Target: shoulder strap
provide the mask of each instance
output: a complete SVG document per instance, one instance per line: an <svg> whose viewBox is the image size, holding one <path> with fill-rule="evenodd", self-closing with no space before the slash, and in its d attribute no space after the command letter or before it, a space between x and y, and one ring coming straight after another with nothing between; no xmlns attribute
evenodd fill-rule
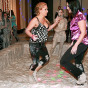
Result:
<svg viewBox="0 0 88 88"><path fill-rule="evenodd" d="M38 21L38 23L40 23L39 19L37 18L39 17L36 17Z"/></svg>

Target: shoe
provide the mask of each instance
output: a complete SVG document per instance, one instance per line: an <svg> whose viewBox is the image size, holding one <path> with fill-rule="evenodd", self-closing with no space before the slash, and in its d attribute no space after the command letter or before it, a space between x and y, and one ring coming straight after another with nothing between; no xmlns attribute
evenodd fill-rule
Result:
<svg viewBox="0 0 88 88"><path fill-rule="evenodd" d="M76 86L84 86L88 86L87 82L86 82L82 84L77 84L76 82ZM86 87L86 88L87 88L88 87Z"/></svg>
<svg viewBox="0 0 88 88"><path fill-rule="evenodd" d="M85 84L87 80L86 81L86 77L85 73L82 73L79 77L77 82L75 83L78 85L84 85Z"/></svg>
<svg viewBox="0 0 88 88"><path fill-rule="evenodd" d="M37 71L34 71L33 74L34 79L37 83L37 79L36 75Z"/></svg>

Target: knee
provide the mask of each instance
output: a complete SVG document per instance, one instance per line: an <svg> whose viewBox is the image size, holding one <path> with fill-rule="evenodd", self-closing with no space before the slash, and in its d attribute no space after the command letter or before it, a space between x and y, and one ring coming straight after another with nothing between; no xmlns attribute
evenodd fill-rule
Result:
<svg viewBox="0 0 88 88"><path fill-rule="evenodd" d="M39 66L43 66L44 65L48 62L50 58L49 55L46 55L45 58L41 59L39 63Z"/></svg>
<svg viewBox="0 0 88 88"><path fill-rule="evenodd" d="M35 64L31 64L29 69L32 69L30 70L35 71L36 67L37 69L38 64L39 63Z"/></svg>
<svg viewBox="0 0 88 88"><path fill-rule="evenodd" d="M46 55L44 59L43 60L44 64L48 62L50 58L49 55Z"/></svg>

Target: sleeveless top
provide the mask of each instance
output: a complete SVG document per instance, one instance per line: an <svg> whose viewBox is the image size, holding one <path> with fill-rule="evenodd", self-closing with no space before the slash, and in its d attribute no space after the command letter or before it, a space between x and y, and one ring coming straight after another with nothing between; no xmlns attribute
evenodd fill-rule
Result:
<svg viewBox="0 0 88 88"><path fill-rule="evenodd" d="M77 40L78 40L79 36L80 36L81 32L79 28L78 23L79 21L84 20L86 21L86 18L83 13L78 10L77 14L76 15L72 20L70 24L71 36L72 41ZM86 25L86 34L83 39L82 42L83 43L86 45L88 45L88 41L87 30L87 23Z"/></svg>
<svg viewBox="0 0 88 88"><path fill-rule="evenodd" d="M35 42L30 36L30 38L29 42L32 43L45 43L47 41L48 35L48 28L47 28L42 24L40 22L38 18L36 17L38 21L39 24L37 28L34 27L31 31L31 32L33 35L37 35L38 38Z"/></svg>

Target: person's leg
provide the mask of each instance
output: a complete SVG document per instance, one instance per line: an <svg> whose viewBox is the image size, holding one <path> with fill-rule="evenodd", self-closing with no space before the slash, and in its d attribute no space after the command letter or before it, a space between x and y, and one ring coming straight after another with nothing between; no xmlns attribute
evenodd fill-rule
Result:
<svg viewBox="0 0 88 88"><path fill-rule="evenodd" d="M72 55L71 52L72 47L69 48L62 57L60 63L63 67L64 67L70 72L77 78L79 78L79 76L83 73L81 72L83 71L78 68L73 64L71 62L72 59L76 59L74 58L80 55L80 54L86 50L88 46L85 45L81 43L78 47L77 52L76 54Z"/></svg>
<svg viewBox="0 0 88 88"><path fill-rule="evenodd" d="M46 47L45 44L43 44L39 46L41 46L41 47L39 52L42 58L39 62L37 68L36 68L34 73L33 74L35 78L36 79L37 79L36 76L36 74L40 69L41 68L48 62L50 58L49 59L49 55Z"/></svg>
<svg viewBox="0 0 88 88"><path fill-rule="evenodd" d="M83 71L81 72L84 72L84 68L82 63L84 55L86 51L86 50L79 55L80 56L75 57L75 63L76 67L80 69L81 70Z"/></svg>
<svg viewBox="0 0 88 88"><path fill-rule="evenodd" d="M38 44L34 43L36 44L31 43L33 44L29 44L29 47L32 59L33 62L30 66L30 68L29 75L32 76L34 72L38 65L39 59L39 55L38 51L39 53L39 48ZM30 81L32 81L31 77L30 76ZM36 80L35 79L35 81L36 81Z"/></svg>
<svg viewBox="0 0 88 88"><path fill-rule="evenodd" d="M3 39L3 48L4 48L8 47L6 46L7 38L7 29L5 27L3 30L3 37L2 35Z"/></svg>
<svg viewBox="0 0 88 88"><path fill-rule="evenodd" d="M53 53L57 44L57 40L55 40L57 39L53 40L52 46L50 51L50 55L51 57Z"/></svg>
<svg viewBox="0 0 88 88"><path fill-rule="evenodd" d="M59 52L58 57L59 55L59 61L61 59L62 51L64 42L60 42L59 45Z"/></svg>
<svg viewBox="0 0 88 88"><path fill-rule="evenodd" d="M48 51L45 45L43 45L40 51L40 54L42 57L38 64L39 67L41 67L45 65L49 60L50 59L49 56ZM37 68L36 70L38 71L40 69Z"/></svg>
<svg viewBox="0 0 88 88"><path fill-rule="evenodd" d="M48 51L45 45L46 44L42 44L39 52L41 57L42 57L40 61L38 63L38 67L36 68L36 72L37 71L48 62L50 58L49 57Z"/></svg>
<svg viewBox="0 0 88 88"><path fill-rule="evenodd" d="M6 39L6 47L10 46L9 45L9 35L8 30L7 28Z"/></svg>
<svg viewBox="0 0 88 88"><path fill-rule="evenodd" d="M6 39L4 35L2 35L3 43L3 49L6 48Z"/></svg>
<svg viewBox="0 0 88 88"><path fill-rule="evenodd" d="M83 65L82 63L84 55L86 51L85 49L85 51L80 54L80 55L75 58L75 66L78 68L82 71L82 75L81 76L80 75L76 84L78 84L78 85L86 83L85 78L86 80L86 77ZM82 82L85 81L84 83Z"/></svg>

